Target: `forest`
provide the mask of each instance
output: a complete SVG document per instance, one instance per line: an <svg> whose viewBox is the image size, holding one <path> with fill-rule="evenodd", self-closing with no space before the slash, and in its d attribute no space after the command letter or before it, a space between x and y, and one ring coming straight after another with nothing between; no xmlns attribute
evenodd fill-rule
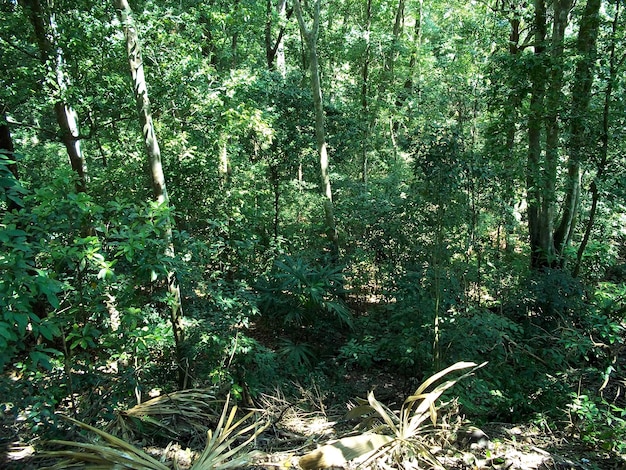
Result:
<svg viewBox="0 0 626 470"><path fill-rule="evenodd" d="M131 0L0 0L0 468L186 469L274 468L455 469L626 469L626 2L619 0Z"/></svg>

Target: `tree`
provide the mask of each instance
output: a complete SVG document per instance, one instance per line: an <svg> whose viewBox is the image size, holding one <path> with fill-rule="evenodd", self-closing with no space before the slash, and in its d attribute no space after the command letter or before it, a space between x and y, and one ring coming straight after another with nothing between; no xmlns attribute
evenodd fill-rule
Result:
<svg viewBox="0 0 626 470"><path fill-rule="evenodd" d="M304 20L300 0L295 0L294 7L302 36L308 51L308 59L310 70L310 76L315 115L315 134L320 167L322 190L324 197L324 212L328 238L331 244L331 255L334 260L338 260L339 250L338 234L335 221L333 200L329 169L329 161L326 138L325 120L322 91L320 79L319 62L317 48L317 42L319 31L320 7L321 0L317 0L314 8L312 25L308 28Z"/></svg>
<svg viewBox="0 0 626 470"><path fill-rule="evenodd" d="M284 45L284 38L286 30L286 21L288 21L293 11L291 8L287 13L286 6L287 0L278 0L276 7L276 14L280 22L280 26L276 40L273 43L272 36L272 27L274 15L272 4L272 0L267 0L266 9L265 44L267 66L270 71L278 70L284 79L286 75L286 69Z"/></svg>
<svg viewBox="0 0 626 470"><path fill-rule="evenodd" d="M154 199L160 205L169 211L169 200L159 146L153 123L138 35L132 19L132 12L127 0L115 0L115 6L121 21L125 38L134 94L142 132L145 149L148 159ZM182 302L178 280L174 271L170 270L167 274L167 283L170 296L170 319L176 346L179 371L179 385L182 389L186 386L187 374L182 350L184 338L183 313ZM174 258L175 254L173 242L172 222L171 217L164 232L165 252L166 256Z"/></svg>
<svg viewBox="0 0 626 470"><path fill-rule="evenodd" d="M568 149L569 155L567 166L568 171L566 183L565 198L562 211L561 221L555 232L554 238L557 251L562 255L571 242L579 211L581 191L581 168L585 155L594 150L587 142L591 134L587 128L590 124L587 117L592 96L593 73L596 61L596 44L600 20L599 16L601 0L588 0L581 19L576 46L579 58L576 68L572 90L570 122L570 133Z"/></svg>
<svg viewBox="0 0 626 470"><path fill-rule="evenodd" d="M20 0L20 3L28 13L29 19L33 27L36 41L39 49L41 61L51 75L55 77L57 89L54 93L56 101L54 107L57 122L61 132L61 139L67 151L72 168L77 173L76 192L85 192L87 187L87 178L86 163L81 147L81 140L76 113L70 104L66 102L63 95L67 91L68 83L65 60L62 48L58 43L58 33L53 5L49 4L47 0L31 0Z"/></svg>
<svg viewBox="0 0 626 470"><path fill-rule="evenodd" d="M568 0L558 0L553 2L553 17L551 38L547 38L547 9L545 0L535 0L534 26L535 30L535 58L531 72L531 93L528 129L527 191L531 253L531 266L537 269L547 267L558 267L561 253L557 249L554 238L557 213L557 196L556 189L558 174L560 153L559 149L561 106L564 68L563 53L565 34L572 2ZM545 131L545 146L542 142L542 130Z"/></svg>
<svg viewBox="0 0 626 470"><path fill-rule="evenodd" d="M620 59L616 53L616 44L621 11L620 2L616 2L614 15L611 25L608 48L608 75L603 93L602 114L602 121L599 139L600 143L596 167L596 172L590 184L591 200L591 205L583 236L577 251L576 260L573 270L574 278L579 275L583 256L591 237L591 233L595 222L600 196L599 186L604 181L609 161L609 139L610 127L609 123L615 83L618 75L619 66L626 59L626 55L622 55ZM587 24L590 33L594 33L593 29L599 27L595 22L598 16L593 16L594 7L589 5L594 2L590 0L587 5L592 14L588 19ZM580 62L584 72L590 66L591 58L597 54L590 46L587 57L583 55ZM580 162L577 162L579 167L573 166L574 174L580 173ZM580 145L581 136L572 136L572 140L577 140L576 145ZM583 107L588 108L588 102L584 99L579 101ZM581 43L577 44L579 49L588 47ZM585 118L581 110L579 122ZM588 77L580 84L586 86ZM577 148L574 155L581 151Z"/></svg>

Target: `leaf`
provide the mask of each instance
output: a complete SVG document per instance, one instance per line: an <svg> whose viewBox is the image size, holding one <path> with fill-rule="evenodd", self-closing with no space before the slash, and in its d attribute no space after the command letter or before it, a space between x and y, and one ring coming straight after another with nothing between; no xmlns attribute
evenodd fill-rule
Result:
<svg viewBox="0 0 626 470"><path fill-rule="evenodd" d="M300 458L299 465L305 470L330 467L341 467L346 465L349 461L372 454L385 445L395 441L393 437L380 434L361 434L361 435L346 437L325 445L307 454Z"/></svg>
<svg viewBox="0 0 626 470"><path fill-rule="evenodd" d="M48 355L44 353L37 351L32 351L28 354L33 364L32 368L36 369L39 364L47 370L51 370L52 367L50 363L50 359Z"/></svg>
<svg viewBox="0 0 626 470"><path fill-rule="evenodd" d="M73 462L89 462L95 467L100 464L99 468L125 468L136 469L169 470L169 468L138 448L104 431L61 414L61 417L77 426L94 433L103 438L106 444L92 444L64 441L51 441L51 443L78 448L82 452L72 451L48 452L44 455L59 457L63 456L68 458ZM67 466L58 468L66 468L71 465Z"/></svg>
<svg viewBox="0 0 626 470"><path fill-rule="evenodd" d="M378 400L376 400L372 391L368 392L368 401L370 405L380 416L389 427L393 434L397 436L399 433L398 429L391 416L395 417L394 413L384 407Z"/></svg>

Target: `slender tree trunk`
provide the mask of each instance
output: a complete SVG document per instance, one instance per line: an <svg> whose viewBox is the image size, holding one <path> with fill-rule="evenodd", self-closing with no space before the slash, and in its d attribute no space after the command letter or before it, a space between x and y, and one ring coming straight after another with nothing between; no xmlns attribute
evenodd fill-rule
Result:
<svg viewBox="0 0 626 470"><path fill-rule="evenodd" d="M506 132L505 131L506 139L505 145L507 155L511 158L513 158L515 146L516 129L516 125L518 118L518 110L522 100L522 94L518 91L514 90L509 101L505 106ZM519 52L520 30L521 20L520 22L521 13L517 5L514 1L510 3L510 10L506 11L510 16L509 21L510 25L509 42L509 53L512 58L518 57Z"/></svg>
<svg viewBox="0 0 626 470"><path fill-rule="evenodd" d="M276 12L281 23L276 41L274 42L272 38L273 10L272 0L267 0L266 9L266 13L267 17L265 31L265 42L267 66L270 71L278 70L282 77L286 78L286 67L284 47L284 37L286 29L286 22L290 18L292 11L286 12L286 0L279 0L276 8Z"/></svg>
<svg viewBox="0 0 626 470"><path fill-rule="evenodd" d="M587 141L586 120L591 98L593 74L596 58L596 44L599 28L599 15L601 0L588 0L581 21L576 46L580 58L576 66L576 70L572 92L572 101L570 123L570 134L567 185L561 221L555 233L555 244L558 252L564 260L563 255L566 248L570 243L574 229L579 206L581 187L581 165L583 154L588 151Z"/></svg>
<svg viewBox="0 0 626 470"><path fill-rule="evenodd" d="M614 83L617 78L616 44L616 39L620 14L620 2L616 2L616 7L615 16L612 23L611 40L609 48L609 73L605 90L604 91L604 99L602 121L602 129L600 137L600 156L596 174L590 185L590 188L592 200L587 223L585 227L584 235L577 252L576 262L573 271L573 276L577 277L579 274L583 256L587 245L590 239L592 229L595 222L595 218L600 195L598 185L603 180L608 161L609 121ZM589 4L593 1L589 0Z"/></svg>
<svg viewBox="0 0 626 470"><path fill-rule="evenodd" d="M545 254L544 263L552 267L560 266L560 253L558 245L555 240L555 229L557 202L556 187L560 157L560 122L562 103L564 99L562 92L563 86L563 73L564 69L563 56L565 31L568 24L568 16L571 8L572 0L554 0L553 5L554 13L551 43L550 65L548 78L549 82L546 94L545 108L546 120L546 139L544 171L542 177L542 205L540 211L540 222L542 229L540 235L540 242Z"/></svg>
<svg viewBox="0 0 626 470"><path fill-rule="evenodd" d="M219 147L219 167L218 169L220 177L222 190L227 191L228 190L232 172L228 150L228 136L224 134L220 138L218 143Z"/></svg>
<svg viewBox="0 0 626 470"><path fill-rule="evenodd" d="M541 141L542 119L544 106L545 86L544 64L545 60L546 18L545 0L535 0L534 34L535 43L534 50L535 58L534 65L531 71L531 92L528 125L528 153L526 178L527 182L527 190L529 229L531 252L531 267L536 268L541 266L544 253L549 248L542 245L540 237L543 228L539 216L542 200L540 187L541 181L541 157L542 145Z"/></svg>
<svg viewBox="0 0 626 470"><path fill-rule="evenodd" d="M331 183L330 179L325 127L325 121L317 48L317 41L319 29L320 0L316 1L311 29L307 28L303 18L300 0L294 0L294 6L301 32L307 47L311 78L311 85L313 97L315 114L315 133L320 165L322 190L325 197L324 202L325 221L327 228L328 237L331 243L331 256L336 261L339 256L339 250L338 235L335 222Z"/></svg>
<svg viewBox="0 0 626 470"><path fill-rule="evenodd" d="M138 35L132 19L132 13L127 0L114 0L115 7L118 12L125 36L131 76L139 119L143 133L143 138L150 169L154 197L158 203L167 207L169 206L169 201L158 142L153 123ZM169 271L167 280L169 293L171 297L171 307L170 316L176 348L179 371L179 386L184 389L187 384L187 366L183 353L184 330L183 323L183 313L180 289L175 272ZM165 254L170 257L175 257L172 228L173 223L170 218L165 233Z"/></svg>
<svg viewBox="0 0 626 470"><path fill-rule="evenodd" d="M385 59L384 68L388 73L391 81L393 82L394 68L395 62L397 59L399 52L400 38L404 25L405 6L406 2L405 0L398 0L392 33L393 33L393 39L392 48L386 56ZM368 0L367 8L368 27L369 25L369 19L371 15L371 1Z"/></svg>
<svg viewBox="0 0 626 470"><path fill-rule="evenodd" d="M513 86L512 90L504 107L505 133L505 158L504 165L509 165L509 162L515 161L516 157L515 153L516 147L517 124L519 119L519 112L523 98L526 94L526 90ZM509 35L509 53L514 62L519 55L520 30L522 13L518 0L513 0L506 6L502 6L504 13L509 15L510 30ZM502 221L504 232L505 248L505 252L511 253L512 248L510 231L513 207L515 203L515 185L512 184L505 187L505 196L503 199ZM510 77L510 80L517 80L517 77Z"/></svg>
<svg viewBox="0 0 626 470"><path fill-rule="evenodd" d="M398 94L396 98L395 105L399 112L408 97L413 96L414 92L414 78L417 67L417 56L421 41L423 0L419 0L415 14L415 21L413 31L413 42L409 62L408 72L403 84L403 89ZM399 43L399 36L402 31L402 26L404 23L404 13L405 7L404 0L400 0L398 6L393 30L394 42ZM400 121L392 115L391 120L391 139L394 156L394 160L397 160L397 144L396 139L400 126ZM393 75L394 64L392 63L389 67L392 77L392 81L394 80ZM419 101L419 90L417 90L417 97Z"/></svg>
<svg viewBox="0 0 626 470"><path fill-rule="evenodd" d="M371 12L372 0L367 0L366 12L365 47L362 70L361 97L362 117L363 133L361 145L362 151L362 182L366 192L368 183L368 151L370 135L370 120L368 103L369 83L369 69L371 57L370 28L371 30Z"/></svg>
<svg viewBox="0 0 626 470"><path fill-rule="evenodd" d="M43 5L40 0L18 0L27 12L35 33L42 63L49 68L56 78L56 83L60 92L67 90L67 80L64 73L65 63L62 51L57 43L58 37L55 18L47 1L43 0ZM69 158L71 166L78 176L76 184L76 192L85 192L87 187L87 177L86 164L80 143L80 136L77 117L75 112L69 104L60 99L53 105L57 122L61 131L61 137Z"/></svg>
<svg viewBox="0 0 626 470"><path fill-rule="evenodd" d="M238 45L239 31L235 30L231 38L231 67L232 69L236 68L237 62ZM240 0L234 0L232 8L235 13L237 13L240 7ZM238 25L234 26L237 27Z"/></svg>

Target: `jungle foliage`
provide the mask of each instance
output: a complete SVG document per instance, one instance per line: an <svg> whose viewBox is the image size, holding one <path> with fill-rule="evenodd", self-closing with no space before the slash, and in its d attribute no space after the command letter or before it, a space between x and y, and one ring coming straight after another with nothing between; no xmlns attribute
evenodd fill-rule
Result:
<svg viewBox="0 0 626 470"><path fill-rule="evenodd" d="M459 362L489 363L453 390L463 415L472 420L566 426L588 446L623 455L626 436L624 387L626 360L626 109L624 4L620 0L443 2L435 1L153 1L105 2L30 0L0 0L0 282L0 379L1 441L10 442L26 429L35 436L58 437L68 425L59 412L91 429L146 401L148 395L211 387L247 406L275 387L322 386L324 400L346 403L356 392L344 378L374 370L393 374L400 402L427 378ZM262 425L235 420L226 405L203 458L247 429L258 435ZM130 14L139 43L129 46L128 18ZM165 177L161 188L155 173L155 149ZM131 62L140 49L142 79Z"/></svg>

